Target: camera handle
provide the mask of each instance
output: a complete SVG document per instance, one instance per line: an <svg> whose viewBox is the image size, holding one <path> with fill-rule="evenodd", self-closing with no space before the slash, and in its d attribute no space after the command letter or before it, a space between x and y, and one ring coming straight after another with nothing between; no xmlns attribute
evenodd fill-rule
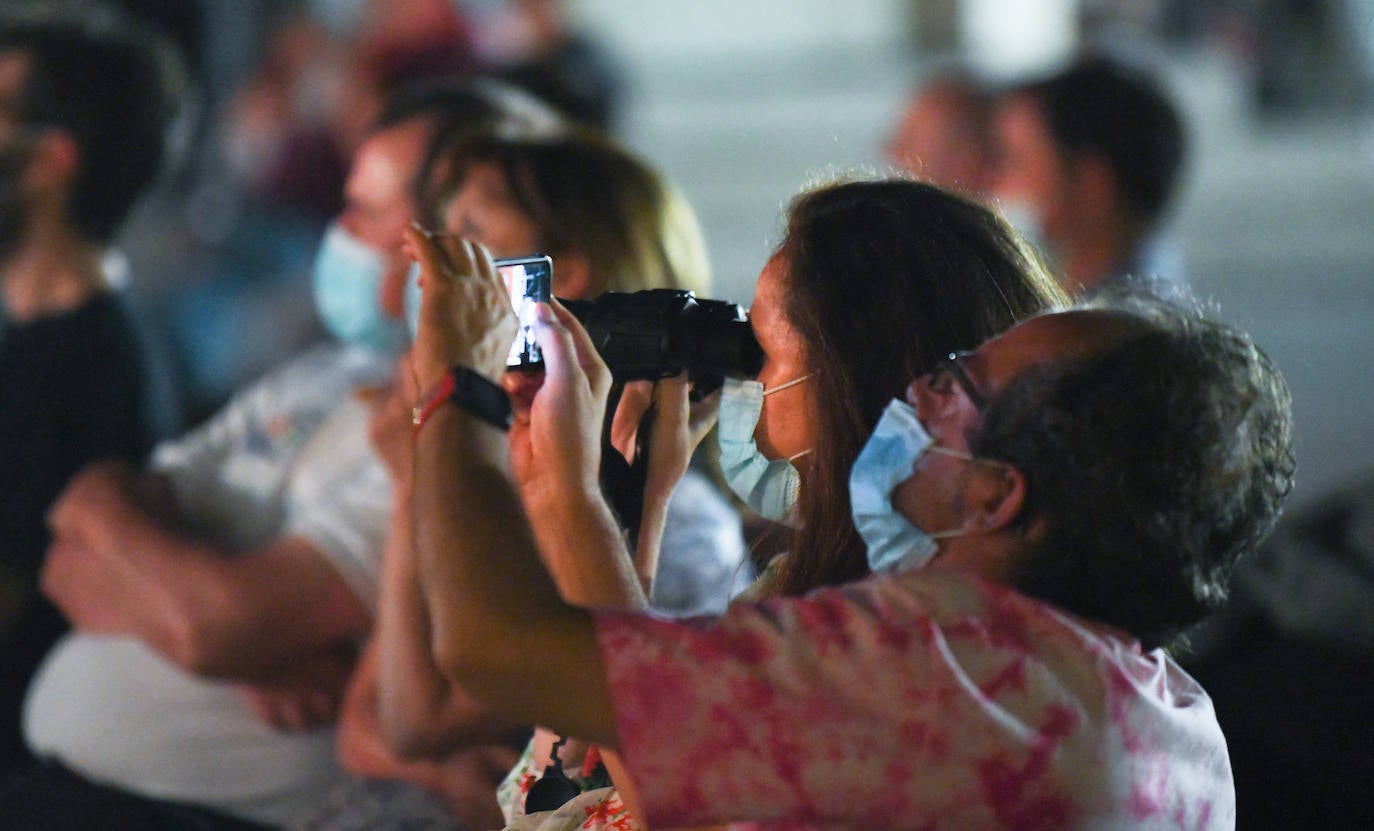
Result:
<svg viewBox="0 0 1374 831"><path fill-rule="evenodd" d="M635 460L630 463L611 442L611 426L624 388L623 383L616 382L612 387L608 397L606 415L601 436L602 450L599 477L603 492L632 543L637 540L643 512L643 492L646 483L652 424L656 405L651 404L642 417L636 433Z"/></svg>

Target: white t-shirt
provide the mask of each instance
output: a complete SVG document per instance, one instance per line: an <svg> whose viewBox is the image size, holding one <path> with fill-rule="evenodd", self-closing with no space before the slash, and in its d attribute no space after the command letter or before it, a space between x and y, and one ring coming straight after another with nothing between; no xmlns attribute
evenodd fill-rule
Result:
<svg viewBox="0 0 1374 831"><path fill-rule="evenodd" d="M197 803L257 821L284 825L299 821L319 806L330 786L343 774L336 761L333 729L293 733L276 732L256 718L239 688L190 675L135 639L71 633L52 650L30 688L25 711L25 737L35 753L55 758L88 778L148 796ZM325 555L368 606L375 603L381 555L391 508L389 480L367 437L369 407L354 396L355 388L385 382L391 369L391 360L355 347L331 344L313 348L238 394L213 420L182 438L157 447L153 465L170 479L181 513L202 535L228 550L251 550L284 536L303 536Z"/></svg>

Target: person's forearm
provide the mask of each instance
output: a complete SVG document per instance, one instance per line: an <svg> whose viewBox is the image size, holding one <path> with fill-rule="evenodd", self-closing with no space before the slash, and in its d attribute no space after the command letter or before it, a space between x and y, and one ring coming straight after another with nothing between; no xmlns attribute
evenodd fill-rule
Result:
<svg viewBox="0 0 1374 831"><path fill-rule="evenodd" d="M616 742L605 683L589 615L565 603L542 563L508 468L507 449L503 434L454 407L442 407L427 422L418 439L415 472L416 565L431 618L433 648L441 669L492 711L522 721L555 724L562 731L607 744ZM598 536L619 536L613 529L601 529Z"/></svg>
<svg viewBox="0 0 1374 831"><path fill-rule="evenodd" d="M395 509L384 560L382 586L374 648L378 656L377 694L380 726L390 751L403 760L440 757L466 746L496 741L512 735L516 727L492 716L442 674L435 662L431 645L430 619L416 575L411 532L409 482L398 485Z"/></svg>
<svg viewBox="0 0 1374 831"><path fill-rule="evenodd" d="M176 531L133 500L132 490L128 499L88 521L87 541L98 548L99 571L83 571L75 580L100 579L100 602L120 618L112 629L133 635L191 673L250 682L269 679L301 657L364 635L370 625L370 614L323 555L303 538L284 538L252 552L229 552Z"/></svg>
<svg viewBox="0 0 1374 831"><path fill-rule="evenodd" d="M363 637L370 624L370 614L343 579L311 544L300 538L281 539L262 550L235 556L154 528L145 529L127 561L136 577L130 582L143 600L132 605L142 619L135 621L135 633L178 665L197 675L250 682L272 678L305 655Z"/></svg>
<svg viewBox="0 0 1374 831"><path fill-rule="evenodd" d="M573 605L588 608L614 608L637 609L647 608L647 586L640 578L626 548L624 537L613 514L599 494L571 485L551 493L546 499L526 504L545 564L564 600Z"/></svg>
<svg viewBox="0 0 1374 831"><path fill-rule="evenodd" d="M647 494L641 517L641 522L633 557L634 567L647 598L652 597L653 583L658 568L661 552L662 538L666 527L668 512L668 497L654 498Z"/></svg>

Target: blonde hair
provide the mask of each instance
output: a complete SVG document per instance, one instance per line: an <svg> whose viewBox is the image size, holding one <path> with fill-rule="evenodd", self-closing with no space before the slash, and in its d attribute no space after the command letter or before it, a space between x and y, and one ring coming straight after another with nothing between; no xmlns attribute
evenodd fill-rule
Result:
<svg viewBox="0 0 1374 831"><path fill-rule="evenodd" d="M577 254L586 258L593 284L585 296L594 297L606 291L631 292L649 288L678 288L708 295L711 283L706 248L696 215L680 191L655 169L612 140L591 130L571 129L556 135L514 138L489 135L465 138L447 149L446 181L438 190L444 200L452 196L474 164L494 165L501 173L517 206L533 223L541 250L553 256Z"/></svg>

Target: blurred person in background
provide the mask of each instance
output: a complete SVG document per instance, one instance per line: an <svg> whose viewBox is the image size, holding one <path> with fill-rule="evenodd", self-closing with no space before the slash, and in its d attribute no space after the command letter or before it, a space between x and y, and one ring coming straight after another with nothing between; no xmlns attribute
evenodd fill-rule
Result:
<svg viewBox="0 0 1374 831"><path fill-rule="evenodd" d="M590 34L575 28L569 19L568 4L565 0L481 0L468 4L473 9L477 48L483 64L483 72L522 87L558 108L572 120L607 131L615 131L625 89L624 71L610 51Z"/></svg>
<svg viewBox="0 0 1374 831"><path fill-rule="evenodd" d="M168 217L159 237L178 243L179 262L163 279L166 289L150 301L181 376L188 422L198 423L219 408L234 390L325 335L311 309L308 278L315 248L328 222L342 210L341 196L348 164L390 95L406 83L472 71L474 64L469 28L459 6L447 0L339 3L274 3L262 12L265 44L253 70L226 92L212 117L214 128L201 152L195 183L186 194L184 211Z"/></svg>
<svg viewBox="0 0 1374 831"><path fill-rule="evenodd" d="M1183 280L1182 269L1172 243L1162 236L1162 226L1181 180L1187 149L1182 116L1157 79L1138 68L1108 56L1089 56L1044 79L1016 86L1002 94L995 120L1000 166L993 190L1006 216L1044 250L1057 274L1071 292L1084 292L1129 277Z"/></svg>
<svg viewBox="0 0 1374 831"><path fill-rule="evenodd" d="M198 423L219 408L235 389L324 335L311 313L306 283L314 248L327 222L341 210L340 196L347 164L388 95L405 83L452 74L505 77L579 119L607 124L619 90L615 72L593 68L610 62L590 40L567 25L566 12L554 3L467 4L456 0L311 0L303 3L268 3L268 41L259 67L237 85L217 111L198 182L189 195L184 216L171 216L178 233L163 232L182 245L180 265L164 279L168 290L148 302L177 368L189 424ZM249 340L239 336L245 329L259 334Z"/></svg>
<svg viewBox="0 0 1374 831"><path fill-rule="evenodd" d="M0 308L0 468L6 480L0 487L0 674L0 775L30 761L20 736L19 717L24 691L41 658L66 627L64 619L38 594L38 572L51 537L44 516L70 477L86 464L108 456L138 464L155 439L143 347L121 290L129 275L118 273L119 254L111 245L131 211L162 171L181 82L176 54L151 33L107 8L53 4L10 7L0 14Z"/></svg>
<svg viewBox="0 0 1374 831"><path fill-rule="evenodd" d="M55 646L31 684L24 715L25 739L41 762L0 786L0 813L10 828L187 827L243 828L299 822L320 805L330 784L341 778L331 723L360 640L369 632L390 505L388 476L367 442L372 403L362 392L386 383L407 340L401 295L409 263L399 250L401 230L418 215L415 187L432 140L459 127L473 130L543 119L544 111L496 90L455 82L405 90L392 100L356 157L346 188L346 206L321 244L314 275L318 311L337 340L307 350L240 392L218 416L187 436L158 445L148 470L111 462L88 467L75 477L49 514L54 537L43 566L43 588L76 628Z"/></svg>
<svg viewBox="0 0 1374 831"><path fill-rule="evenodd" d="M997 144L993 130L993 117L996 99L991 90L969 70L954 67L938 69L911 93L901 119L893 129L884 148L885 157L893 165L931 183L975 199L988 197L997 169Z"/></svg>

